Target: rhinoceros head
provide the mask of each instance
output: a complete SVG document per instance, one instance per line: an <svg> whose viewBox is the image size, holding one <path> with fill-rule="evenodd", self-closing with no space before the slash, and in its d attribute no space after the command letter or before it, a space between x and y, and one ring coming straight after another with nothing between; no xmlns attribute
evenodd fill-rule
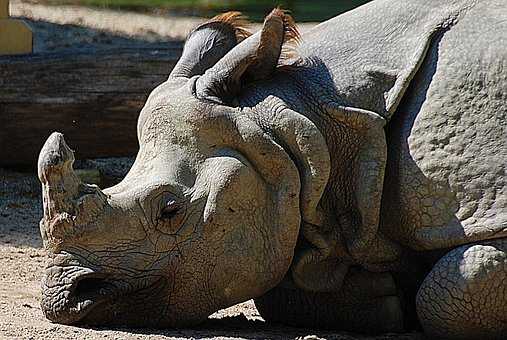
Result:
<svg viewBox="0 0 507 340"><path fill-rule="evenodd" d="M238 13L222 15L199 27L189 36L181 58L166 82L153 91L141 113L138 124L139 151L135 162L128 174L119 184L103 190L81 182L72 169L74 157L61 134L53 132L40 153L38 169L43 188L44 215L40 227L45 246L52 256L44 276L42 308L49 320L61 323L122 324L141 326L183 326L199 322L218 309L261 295L281 281L291 264L300 224L300 183L304 182L288 152L245 113L232 105L235 92L244 79L266 79L277 66L283 43L296 34L290 18L279 9L268 16L260 33L247 37Z"/></svg>

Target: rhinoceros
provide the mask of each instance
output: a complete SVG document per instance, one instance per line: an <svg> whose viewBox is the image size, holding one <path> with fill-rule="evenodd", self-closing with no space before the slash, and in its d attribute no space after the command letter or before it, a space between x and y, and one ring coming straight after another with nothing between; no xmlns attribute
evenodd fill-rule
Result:
<svg viewBox="0 0 507 340"><path fill-rule="evenodd" d="M40 228L44 244L51 257L43 279L42 309L48 319L57 323L157 327L187 327L199 323L218 310L252 298L264 320L306 327L321 327L375 333L421 328L430 336L471 339L498 338L507 335L507 117L507 9L504 1L376 0L321 24L300 36L291 16L279 8L267 15L261 31L250 35L240 14L234 11L216 17L196 28L188 37L181 57L167 79L152 92L138 118L139 151L131 169L120 183L104 190L81 182L73 170L74 155L60 132L51 134L39 155L38 172L42 184L44 213Z"/></svg>

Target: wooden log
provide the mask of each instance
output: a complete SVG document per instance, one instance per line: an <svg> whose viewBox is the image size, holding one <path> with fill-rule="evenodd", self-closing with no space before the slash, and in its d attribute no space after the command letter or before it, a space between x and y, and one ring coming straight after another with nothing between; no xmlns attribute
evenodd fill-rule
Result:
<svg viewBox="0 0 507 340"><path fill-rule="evenodd" d="M165 80L181 54L182 44L176 43L166 49L140 48L76 51L54 54L44 54L25 56L0 57L0 166L35 166L40 149L48 136L54 131L59 131L65 134L68 143L76 152L76 158L90 158L134 155L137 150L136 126L138 115L152 89Z"/></svg>

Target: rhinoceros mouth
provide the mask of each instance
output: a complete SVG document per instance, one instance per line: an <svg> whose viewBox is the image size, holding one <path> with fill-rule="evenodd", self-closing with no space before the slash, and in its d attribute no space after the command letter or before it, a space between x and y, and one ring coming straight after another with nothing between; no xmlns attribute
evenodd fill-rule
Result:
<svg viewBox="0 0 507 340"><path fill-rule="evenodd" d="M116 299L131 292L130 285L102 273L98 273L86 268L73 267L63 267L57 268L53 267L47 270L42 286L43 294L41 305L43 311L46 317L53 322L65 324L73 324L78 323L89 315L93 310L99 306Z"/></svg>

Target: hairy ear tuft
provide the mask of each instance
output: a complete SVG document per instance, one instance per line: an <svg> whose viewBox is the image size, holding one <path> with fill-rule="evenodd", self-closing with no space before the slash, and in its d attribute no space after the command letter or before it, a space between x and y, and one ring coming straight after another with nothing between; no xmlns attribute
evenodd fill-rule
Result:
<svg viewBox="0 0 507 340"><path fill-rule="evenodd" d="M247 17L240 12L236 11L231 11L229 12L223 13L216 16L209 20L208 23L219 23L230 26L233 30L235 34L238 43L249 37L251 34L248 30L250 23Z"/></svg>
<svg viewBox="0 0 507 340"><path fill-rule="evenodd" d="M265 19L262 29L236 46L202 76L196 83L196 94L198 98L206 98L210 100L225 103L231 102L232 98L240 92L243 86L251 82L268 79L276 72L277 68L288 64L286 59L292 59L295 55L294 47L301 38L292 17L285 11L276 7Z"/></svg>
<svg viewBox="0 0 507 340"><path fill-rule="evenodd" d="M273 10L266 18L267 20L273 17L279 17L283 24L283 31L284 33L282 46L280 55L279 60L279 65L283 65L287 60L293 59L297 57L296 47L301 41L301 36L295 21L293 17L290 15L290 11L282 9L279 7Z"/></svg>

